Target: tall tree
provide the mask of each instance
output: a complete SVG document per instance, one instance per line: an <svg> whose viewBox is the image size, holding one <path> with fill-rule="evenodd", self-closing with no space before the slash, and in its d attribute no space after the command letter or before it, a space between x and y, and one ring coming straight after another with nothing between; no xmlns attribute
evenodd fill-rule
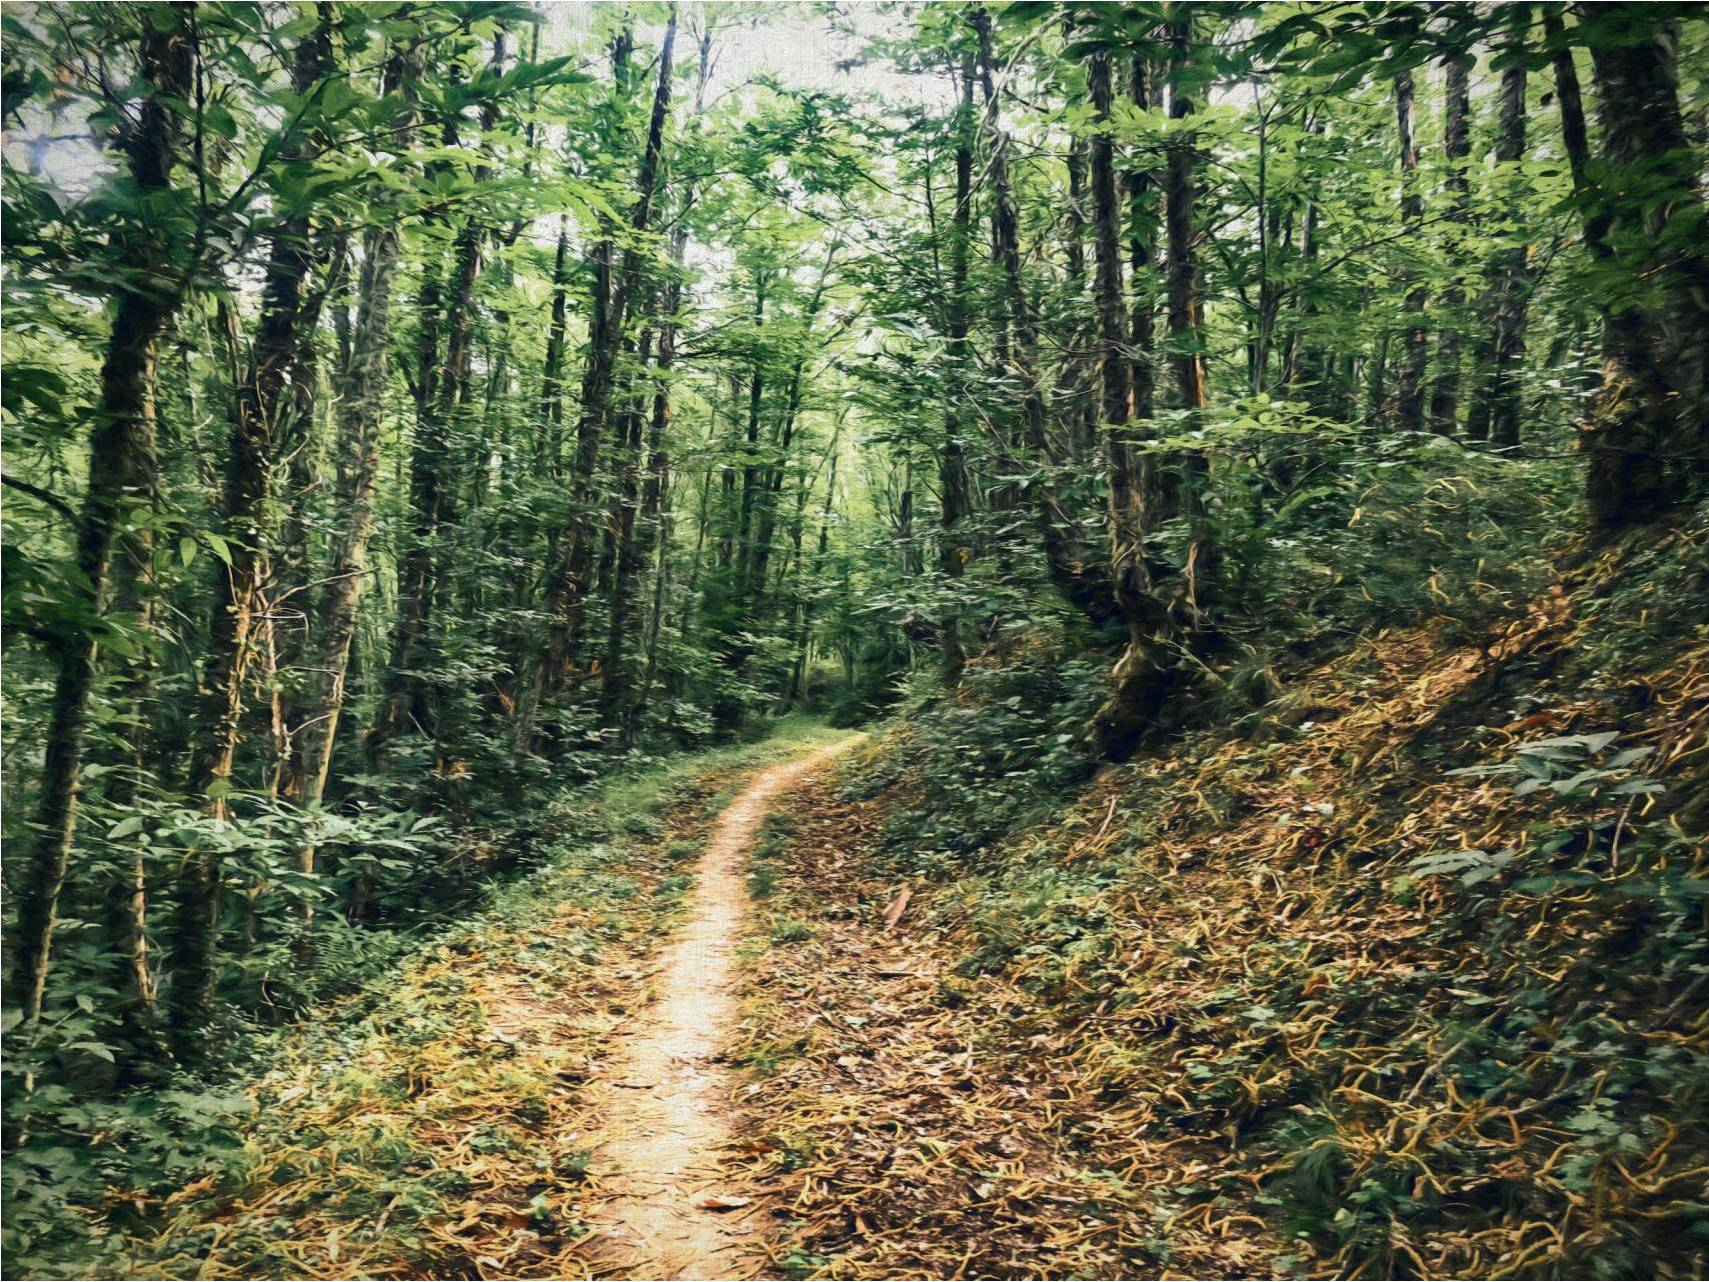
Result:
<svg viewBox="0 0 1709 1282"><path fill-rule="evenodd" d="M1157 510L1156 473L1147 450L1151 407L1151 320L1149 299L1137 302L1135 328L1130 334L1123 308L1120 263L1121 222L1114 182L1111 55L1099 50L1089 60L1089 86L1098 126L1092 154L1102 405L1109 474L1109 519L1114 599L1128 631L1127 646L1112 675L1114 690L1094 717L1093 738L1101 753L1119 755L1127 750L1152 712L1150 701L1153 678L1161 662L1157 652L1165 619L1146 558L1146 535ZM1151 260L1151 247L1141 241L1143 222L1135 218L1136 231L1128 250L1136 276ZM1145 66L1136 59L1129 90L1136 105L1146 106ZM1130 205L1143 202L1149 187L1149 175L1141 169L1128 191Z"/></svg>
<svg viewBox="0 0 1709 1282"><path fill-rule="evenodd" d="M560 535L561 555L551 572L546 594L548 634L543 654L536 660L518 698L514 742L518 755L532 750L542 700L560 687L578 639L583 608L591 586L593 540L588 515L593 511L600 442L606 424L613 366L628 310L639 284L642 252L633 240L624 251L615 281L596 280L595 321L582 393L572 485L572 528ZM673 4L660 47L653 107L637 180L637 196L628 222L637 237L648 231L658 182L664 132L671 96L672 53L678 18ZM612 250L607 242L604 263L609 264Z"/></svg>
<svg viewBox="0 0 1709 1282"><path fill-rule="evenodd" d="M422 672L430 663L429 648L435 601L443 586L442 541L457 521L458 486L453 434L470 378L471 338L484 245L490 233L479 215L465 215L454 236L449 270L442 285L434 264L424 279L419 322L415 397L417 409L411 466L410 529L398 566L398 617L387 690L367 739L370 753L379 751L391 737L411 727L432 737L436 729L429 684ZM491 80L500 76L507 55L505 34L496 34L487 69ZM497 122L497 101L489 95L481 105L478 127L489 134ZM449 148L462 144L456 115L445 121L441 140ZM475 184L488 180L492 166L482 163L472 171Z"/></svg>
<svg viewBox="0 0 1709 1282"><path fill-rule="evenodd" d="M1403 430L1421 430L1424 422L1424 385L1427 357L1427 333L1423 317L1429 291L1414 269L1404 302L1407 320L1401 366L1397 380L1397 423ZM1410 242L1417 244L1423 219L1423 201L1418 179L1419 159L1414 127L1414 85L1411 73L1405 70L1396 76L1394 83L1401 189L1401 217Z"/></svg>
<svg viewBox="0 0 1709 1282"><path fill-rule="evenodd" d="M191 792L205 797L208 813L223 819L243 724L245 694L255 650L256 619L265 577L265 518L274 468L273 441L281 416L297 408L288 377L305 341L304 327L318 313L306 307L305 291L315 262L308 214L300 210L285 218L274 232L262 289L261 312L252 351L237 386L219 513L229 554L214 597L196 755L190 777ZM213 1009L221 866L215 845L204 841L184 862L178 885L179 902L173 952L172 1025L181 1054L190 1051ZM306 98L330 66L330 15L322 11L312 32L299 42L292 88ZM306 159L310 145L298 126L280 149L289 160Z"/></svg>
<svg viewBox="0 0 1709 1282"><path fill-rule="evenodd" d="M89 478L78 523L74 556L81 588L80 617L56 643L56 673L36 817L37 828L18 895L13 984L26 1026L40 1016L62 890L71 857L90 698L95 683L98 628L115 576L146 576L153 554L151 527L142 509L152 499L155 483L157 349L183 299L174 274L177 218L154 213L170 206L171 179L183 142L182 106L191 98L194 59L190 10L176 5L137 6L137 80L149 88L119 132L119 146L143 216L125 235L112 323L100 376L100 394L89 444Z"/></svg>
<svg viewBox="0 0 1709 1282"><path fill-rule="evenodd" d="M1203 353L1204 335L1197 250L1200 233L1196 209L1197 137L1185 124L1197 113L1193 79L1200 73L1194 59L1193 12L1184 6L1179 13L1172 7L1167 31L1170 50L1169 118L1176 123L1167 149L1164 200L1167 259L1166 286L1169 345L1179 407L1186 411L1188 427L1196 429L1209 402ZM1188 450L1178 464L1181 478L1179 501L1191 525L1182 581L1185 604L1195 614L1201 606L1201 589L1210 570L1212 550L1202 492L1209 466L1202 451Z"/></svg>
<svg viewBox="0 0 1709 1282"><path fill-rule="evenodd" d="M965 405L970 363L968 273L972 213L973 129L973 70L970 57L964 56L954 76L960 88L958 108L953 119L954 200L951 219L949 254L950 266L946 300L948 352L951 364L952 390L946 407L944 447L939 457L940 517L939 568L953 594L971 555L963 528L971 509L965 438L966 428ZM953 600L939 624L940 658L943 683L952 689L959 684L966 663L959 604Z"/></svg>
<svg viewBox="0 0 1709 1282"><path fill-rule="evenodd" d="M1453 51L1444 59L1445 75L1443 133L1444 188L1449 234L1447 250L1456 260L1465 252L1464 239L1469 219L1470 185L1467 167L1470 154L1470 71L1476 60L1467 52ZM1464 275L1455 265L1441 300L1445 321L1439 331L1429 411L1430 427L1442 435L1452 435L1457 431L1461 364L1459 316L1466 299Z"/></svg>
<svg viewBox="0 0 1709 1282"><path fill-rule="evenodd" d="M1517 188L1516 170L1526 151L1527 35L1531 5L1517 2L1503 9L1508 31L1500 52L1507 63L1501 75L1496 160L1505 190L1501 213L1503 245L1492 258L1480 318L1489 333L1479 354L1484 357L1481 383L1468 415L1467 435L1474 440L1488 439L1493 445L1510 448L1519 445L1526 325L1530 291L1531 261L1527 215L1514 193Z"/></svg>
<svg viewBox="0 0 1709 1282"><path fill-rule="evenodd" d="M322 804L346 698L351 649L359 608L370 572L369 550L374 524L394 288L402 248L393 199L381 201L381 214L363 234L360 267L355 289L356 311L348 352L338 374L335 507L340 515L311 622L310 660L304 673L304 689L294 707L281 791L286 798L309 810ZM414 85L422 70L420 49L404 47L389 58L384 91L393 104L391 127L401 146L408 146L415 121ZM298 868L307 875L316 870L316 843L309 837L298 846Z"/></svg>
<svg viewBox="0 0 1709 1282"><path fill-rule="evenodd" d="M977 7L967 16L977 38L977 65L984 106L983 135L986 147L985 169L991 193L992 246L1001 280L1001 315L993 323L1013 332L1005 358L1021 390L1021 438L1035 468L1053 461L1046 430L1046 406L1038 359L1039 331L1023 275L1018 212L1009 170L1010 141L1002 126L1000 102L994 76L995 58L990 14ZM1050 478L1030 482L1046 564L1052 581L1069 601L1090 616L1102 618L1110 612L1107 585L1083 557L1072 517L1064 509Z"/></svg>
<svg viewBox="0 0 1709 1282"><path fill-rule="evenodd" d="M1582 153L1587 150L1575 75L1560 83L1574 86L1562 95L1563 126L1576 180L1586 196L1586 239L1595 254L1617 267L1627 290L1636 280L1652 284L1605 306L1607 371L1586 444L1589 455L1587 494L1593 522L1602 537L1653 518L1703 488L1709 472L1709 255L1702 250L1705 209L1680 107L1674 29L1668 13L1631 3L1581 9L1579 30L1590 38L1603 146L1604 175L1593 181Z"/></svg>

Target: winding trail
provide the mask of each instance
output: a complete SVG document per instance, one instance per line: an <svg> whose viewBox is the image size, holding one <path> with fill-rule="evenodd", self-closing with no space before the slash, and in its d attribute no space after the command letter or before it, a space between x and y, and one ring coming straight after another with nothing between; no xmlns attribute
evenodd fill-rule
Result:
<svg viewBox="0 0 1709 1282"><path fill-rule="evenodd" d="M748 907L743 865L772 802L861 739L858 734L800 758L759 771L720 816L698 861L687 923L663 951L653 986L657 995L609 1057L601 1077L606 1091L605 1136L596 1149L593 1174L611 1198L597 1222L591 1249L599 1275L655 1279L727 1279L751 1277L766 1264L758 1237L744 1222L745 1207L717 1208L721 1146L730 1138L729 1097L735 1078L720 1056L737 1016L732 957Z"/></svg>

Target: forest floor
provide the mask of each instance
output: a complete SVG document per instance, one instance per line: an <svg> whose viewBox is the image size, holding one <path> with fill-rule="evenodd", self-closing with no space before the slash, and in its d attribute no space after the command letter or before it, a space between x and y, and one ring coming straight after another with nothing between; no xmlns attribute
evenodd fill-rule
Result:
<svg viewBox="0 0 1709 1282"><path fill-rule="evenodd" d="M755 854L756 903L739 1060L753 1075L740 1097L743 1173L725 1186L768 1208L774 1276L835 1278L1506 1277L1704 1277L1709 1023L1702 929L1709 906L1709 637L1684 614L1639 611L1632 602L1702 599L1705 531L1693 526L1622 560L1595 565L1485 626L1392 628L1295 676L1286 695L1243 722L1209 725L1178 744L1029 803L1024 761L987 702L902 724L778 810Z"/></svg>
<svg viewBox="0 0 1709 1282"><path fill-rule="evenodd" d="M1250 724L1207 727L1170 753L1101 771L1017 826L996 809L1018 793L1004 737L979 727L928 751L929 723L900 724L873 738L800 725L769 744L692 758L594 797L608 841L563 838L552 864L359 997L290 1033L246 1093L241 1156L161 1201L112 1195L102 1265L36 1276L252 1278L926 1278L1703 1276L1705 970L1700 959L1709 849L1676 819L1645 823L1659 796L1702 805L1709 738L1709 637L1662 617L1641 644L1599 622L1633 595L1686 598L1702 561L1663 547L1576 591L1555 590L1470 636L1437 625L1387 631L1318 666ZM1515 788L1514 756L1542 751L1559 787Z"/></svg>
<svg viewBox="0 0 1709 1282"><path fill-rule="evenodd" d="M492 909L386 982L378 1000L357 998L288 1038L272 1071L253 1084L237 1124L243 1156L164 1200L117 1198L108 1277L531 1277L728 1278L771 1272L768 1237L752 1225L760 1203L726 1185L740 1173L725 1161L742 1121L734 1103L743 1087L726 1053L738 1036L739 950L749 923L748 859L770 809L862 737L809 726L755 747L694 758L601 803L628 838L572 850L544 874L513 887ZM125 1233L128 1211L162 1231ZM75 1264L42 1276L92 1276Z"/></svg>
<svg viewBox="0 0 1709 1282"><path fill-rule="evenodd" d="M690 1279L749 1277L764 1266L763 1245L735 1213L751 1201L719 1191L724 1174L720 1155L737 1129L730 1103L737 1085L724 1053L735 1027L736 1000L733 955L748 907L744 864L772 802L856 741L853 737L755 775L717 821L696 867L688 920L658 960L654 996L617 1045L598 1081L604 1123L593 1166L611 1200L599 1213L588 1255L601 1275Z"/></svg>

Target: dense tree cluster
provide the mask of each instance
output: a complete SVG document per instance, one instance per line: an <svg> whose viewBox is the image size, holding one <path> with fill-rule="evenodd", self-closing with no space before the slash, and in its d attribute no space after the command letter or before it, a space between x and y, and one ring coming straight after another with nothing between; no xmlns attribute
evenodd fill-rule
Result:
<svg viewBox="0 0 1709 1282"><path fill-rule="evenodd" d="M18 5L5 15L7 825L11 1002L33 1054L115 1057L123 1074L202 1057L228 1020L281 1018L345 976L366 932L466 894L543 791L812 700L852 717L883 705L908 673L955 691L979 661L1051 618L1112 667L1077 747L1088 760L1162 742L1212 698L1265 699L1289 648L1517 585L1554 534L1616 541L1702 494L1709 434L1709 257L1704 217L1704 20L1691 5L927 5L866 12L859 59L883 94L720 79L719 50L779 13L736 5L603 5L572 31L555 5L206 3Z"/></svg>

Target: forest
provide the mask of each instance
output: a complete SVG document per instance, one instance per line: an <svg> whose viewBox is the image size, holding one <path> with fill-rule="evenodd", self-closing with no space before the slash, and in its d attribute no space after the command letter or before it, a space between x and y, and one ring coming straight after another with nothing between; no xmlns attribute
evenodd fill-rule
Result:
<svg viewBox="0 0 1709 1282"><path fill-rule="evenodd" d="M1709 6L1689 3L806 0L18 0L0 12L3 231L4 1273L36 1278L1702 1277L1709 1272Z"/></svg>

